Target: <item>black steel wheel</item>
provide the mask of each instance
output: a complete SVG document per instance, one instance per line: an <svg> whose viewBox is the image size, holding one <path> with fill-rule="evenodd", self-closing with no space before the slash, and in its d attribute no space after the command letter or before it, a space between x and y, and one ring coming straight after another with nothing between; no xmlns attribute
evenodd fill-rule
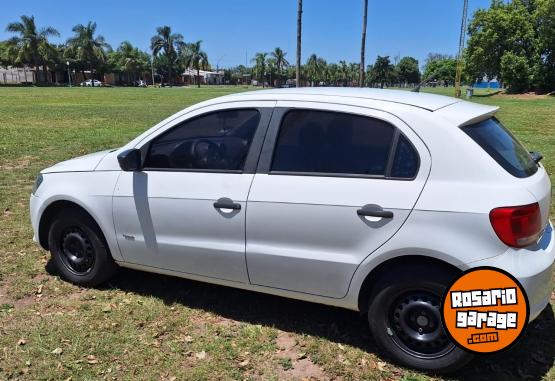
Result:
<svg viewBox="0 0 555 381"><path fill-rule="evenodd" d="M423 264L394 268L380 275L376 281L373 291L370 296L368 312L368 321L373 338L381 351L396 362L408 367L438 373L445 373L455 371L470 361L473 356L450 341L443 328L441 320L441 298L446 287L456 274L456 272Z"/></svg>
<svg viewBox="0 0 555 381"><path fill-rule="evenodd" d="M68 281L84 286L96 286L108 280L114 273L117 267L109 251L107 244L100 228L88 213L78 208L69 208L61 211L54 217L50 226L48 240L50 250L52 254L53 261L60 275Z"/></svg>
<svg viewBox="0 0 555 381"><path fill-rule="evenodd" d="M440 305L441 297L431 292L420 290L415 290L404 293L393 302L390 307L390 324L395 333L392 337L395 343L404 351L413 356L424 358L437 358L442 356L449 351L454 349L454 345L450 342L442 326L441 319Z"/></svg>

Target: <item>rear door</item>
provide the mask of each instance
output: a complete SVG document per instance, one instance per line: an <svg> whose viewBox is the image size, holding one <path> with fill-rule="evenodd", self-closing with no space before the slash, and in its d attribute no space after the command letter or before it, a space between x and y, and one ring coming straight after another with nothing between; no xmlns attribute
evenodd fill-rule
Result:
<svg viewBox="0 0 555 381"><path fill-rule="evenodd" d="M408 126L392 115L383 112L348 106L297 102L293 103L278 102L263 148L259 166L249 193L246 236L249 279L253 284L336 298L346 295L351 278L356 268L365 258L394 235L409 215L424 185L430 169L430 158L426 147Z"/></svg>

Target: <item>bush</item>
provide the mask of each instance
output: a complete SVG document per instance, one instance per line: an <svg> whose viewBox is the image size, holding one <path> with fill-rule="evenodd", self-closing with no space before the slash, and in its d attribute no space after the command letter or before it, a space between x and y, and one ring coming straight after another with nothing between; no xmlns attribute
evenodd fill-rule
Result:
<svg viewBox="0 0 555 381"><path fill-rule="evenodd" d="M508 88L508 92L515 93L526 91L529 87L530 72L530 68L526 57L519 56L511 52L506 52L501 59L501 76L505 84Z"/></svg>

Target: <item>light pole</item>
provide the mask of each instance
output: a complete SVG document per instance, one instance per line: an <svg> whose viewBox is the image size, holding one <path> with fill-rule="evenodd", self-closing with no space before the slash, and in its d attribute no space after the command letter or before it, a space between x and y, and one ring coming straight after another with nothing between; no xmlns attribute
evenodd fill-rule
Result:
<svg viewBox="0 0 555 381"><path fill-rule="evenodd" d="M154 60L154 52L152 53L151 66L151 73L153 89L155 87L154 72L153 64Z"/></svg>
<svg viewBox="0 0 555 381"><path fill-rule="evenodd" d="M68 76L69 85L70 89L72 87L71 80L70 66L70 62L68 61L66 61Z"/></svg>

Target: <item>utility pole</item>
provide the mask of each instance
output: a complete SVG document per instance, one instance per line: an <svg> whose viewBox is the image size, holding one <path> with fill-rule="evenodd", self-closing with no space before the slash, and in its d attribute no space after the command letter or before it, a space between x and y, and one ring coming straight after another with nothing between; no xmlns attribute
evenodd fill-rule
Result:
<svg viewBox="0 0 555 381"><path fill-rule="evenodd" d="M364 7L363 20L362 33L361 50L361 54L359 74L359 87L364 87L365 77L365 52L366 36L367 20L368 0L364 0Z"/></svg>
<svg viewBox="0 0 555 381"><path fill-rule="evenodd" d="M461 83L463 64L464 45L465 41L466 29L467 16L468 4L468 0L464 0L463 11L461 23L460 37L459 42L459 47L457 59L456 75L455 82L455 97L461 97Z"/></svg>
<svg viewBox="0 0 555 381"><path fill-rule="evenodd" d="M297 40L296 63L296 87L300 87L300 79L301 59L301 43L302 37L301 39L302 33L302 0L298 0L297 21Z"/></svg>

